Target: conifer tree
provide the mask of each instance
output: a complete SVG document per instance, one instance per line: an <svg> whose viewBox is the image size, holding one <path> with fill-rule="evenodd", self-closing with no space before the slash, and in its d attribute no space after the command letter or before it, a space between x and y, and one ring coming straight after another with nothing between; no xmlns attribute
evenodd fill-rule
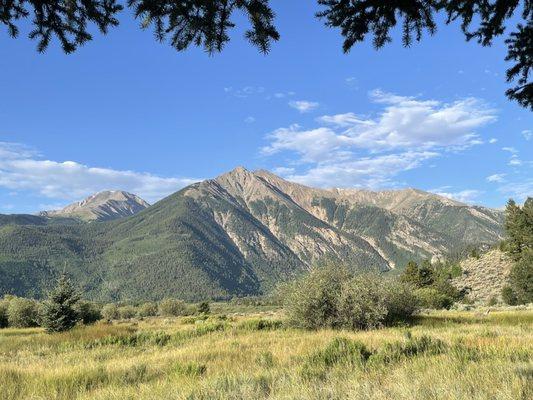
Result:
<svg viewBox="0 0 533 400"><path fill-rule="evenodd" d="M75 309L75 307L80 298L79 294L66 274L62 274L57 281L57 285L48 295L48 299L43 303L41 311L41 324L49 332L60 332L69 330L75 326L79 319L79 316Z"/></svg>

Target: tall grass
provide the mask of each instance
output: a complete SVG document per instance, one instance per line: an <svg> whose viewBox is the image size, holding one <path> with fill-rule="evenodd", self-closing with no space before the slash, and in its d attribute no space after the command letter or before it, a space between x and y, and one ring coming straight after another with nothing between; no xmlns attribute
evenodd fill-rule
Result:
<svg viewBox="0 0 533 400"><path fill-rule="evenodd" d="M282 315L263 315L198 318L148 318L142 321L81 327L66 333L49 335L38 329L0 329L0 399L95 399L347 399L401 399L528 400L533 397L533 310L479 313L471 312L440 312L421 316L417 325L358 332L325 330L307 331L288 328L281 323Z"/></svg>

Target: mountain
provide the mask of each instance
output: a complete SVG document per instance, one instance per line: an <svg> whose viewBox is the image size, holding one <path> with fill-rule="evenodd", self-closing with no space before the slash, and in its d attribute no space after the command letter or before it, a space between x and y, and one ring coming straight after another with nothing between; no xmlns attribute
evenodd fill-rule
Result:
<svg viewBox="0 0 533 400"><path fill-rule="evenodd" d="M96 224L32 224L25 218L19 217L26 223L0 223L0 294L7 293L42 295L53 275L66 268L82 286L89 297L102 300L135 299L158 299L169 296L192 300L266 293L278 283L306 270L313 264L326 258L345 263L357 270L389 271L402 268L409 259L440 258L469 244L493 243L501 238L503 215L500 211L466 205L433 194L411 189L378 192L334 189L315 189L287 181L266 171L251 172L241 167L218 177L191 185L133 215ZM69 212L61 215L73 216L78 214Z"/></svg>
<svg viewBox="0 0 533 400"><path fill-rule="evenodd" d="M136 214L149 206L147 202L135 195L124 191L103 191L90 196L79 202L71 204L60 210L48 211L41 212L40 216L51 218L59 217L68 218L76 218L85 221L107 221Z"/></svg>

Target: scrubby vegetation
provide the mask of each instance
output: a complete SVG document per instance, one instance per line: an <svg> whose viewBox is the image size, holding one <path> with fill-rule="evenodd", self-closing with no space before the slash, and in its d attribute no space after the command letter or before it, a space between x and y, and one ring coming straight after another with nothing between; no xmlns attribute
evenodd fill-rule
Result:
<svg viewBox="0 0 533 400"><path fill-rule="evenodd" d="M376 328L396 322L404 322L410 318L417 309L417 303L409 288L399 282L381 278L375 275L353 275L345 267L329 264L323 267L317 267L308 274L295 281L284 288L284 303L289 322L292 326L309 329L330 328L338 328L354 330Z"/></svg>
<svg viewBox="0 0 533 400"><path fill-rule="evenodd" d="M452 278L458 276L461 272L457 263L451 261L432 263L428 261L424 261L420 265L411 261L406 266L400 277L400 281L414 288L414 293L420 306L424 308L435 309L447 309L451 307L453 303L462 298L462 294L458 292L451 283Z"/></svg>
<svg viewBox="0 0 533 400"><path fill-rule="evenodd" d="M295 329L286 325L283 311L258 312L251 310L247 315L227 313L235 305L218 303L211 306L211 314L180 317L154 317L125 321L101 322L87 326L78 326L67 332L48 334L41 328L11 328L0 330L0 396L1 400L36 399L73 400L134 399L206 399L284 399L425 400L429 399L480 400L530 399L532 394L530 361L533 356L533 310L495 310L488 315L478 312L439 311L418 315L416 324L410 327L392 327L369 331L307 330Z"/></svg>

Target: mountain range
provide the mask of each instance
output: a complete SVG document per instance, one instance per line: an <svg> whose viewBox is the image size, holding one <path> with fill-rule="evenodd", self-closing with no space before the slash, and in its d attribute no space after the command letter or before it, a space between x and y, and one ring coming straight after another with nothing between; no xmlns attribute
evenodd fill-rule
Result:
<svg viewBox="0 0 533 400"><path fill-rule="evenodd" d="M316 189L287 181L267 171L249 171L241 167L215 178L191 185L150 206L137 196L122 192L103 192L59 211L42 213L38 216L22 215L0 216L0 292L39 297L46 291L53 276L66 269L81 286L86 296L100 300L160 299L166 296L194 300L266 293L279 283L309 269L311 265L324 259L342 262L357 270L398 271L410 260L442 258L469 245L492 244L502 238L503 213L497 210L468 205L433 194L414 189L375 192L351 189Z"/></svg>

